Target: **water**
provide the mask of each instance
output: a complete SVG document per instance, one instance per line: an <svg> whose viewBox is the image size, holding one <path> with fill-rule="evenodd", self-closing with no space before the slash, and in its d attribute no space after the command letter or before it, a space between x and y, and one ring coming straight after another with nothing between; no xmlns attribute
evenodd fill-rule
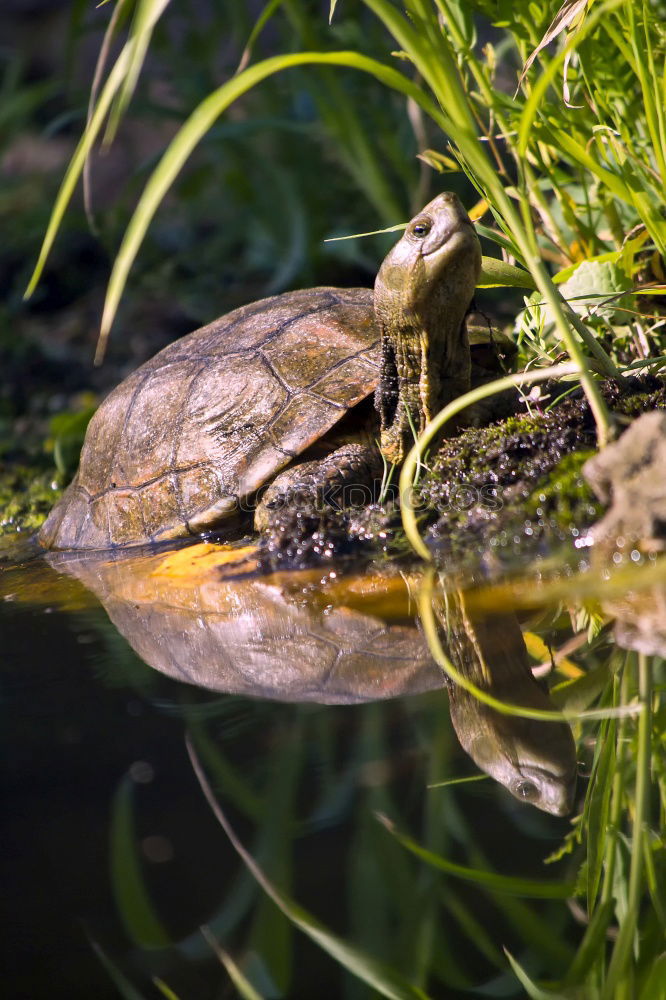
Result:
<svg viewBox="0 0 666 1000"><path fill-rule="evenodd" d="M522 804L491 779L428 789L433 782L479 775L452 730L443 678L415 624L414 581L395 574L349 572L345 567L258 578L249 552L224 556L209 546L128 562L96 564L69 561L57 570L34 556L0 573L5 738L3 843L4 973L9 996L31 997L175 996L195 1000L238 995L210 940L217 941L264 997L360 997L380 996L362 980L379 975L384 992L420 985L430 997L455 997L479 987L485 995L522 996L502 950L506 947L534 976L555 979L566 974L583 931L563 899L533 899L479 884L479 873L548 881L563 896L577 869L570 859L547 867L542 861L559 847L571 821ZM199 767L226 819L275 889L308 911L300 929L270 901L207 803L195 768ZM442 872L415 855L395 834L407 834L423 848L473 873ZM336 948L334 934L357 949L349 972L329 953ZM327 929L317 944L310 939L316 920ZM582 804L586 783L580 779L574 805ZM370 959L387 964L382 972L372 972Z"/></svg>

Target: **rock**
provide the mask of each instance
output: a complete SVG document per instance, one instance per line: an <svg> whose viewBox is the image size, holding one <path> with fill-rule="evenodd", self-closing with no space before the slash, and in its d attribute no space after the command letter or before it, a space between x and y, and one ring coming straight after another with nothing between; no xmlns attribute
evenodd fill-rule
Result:
<svg viewBox="0 0 666 1000"><path fill-rule="evenodd" d="M594 542L596 560L604 566L623 562L631 553L631 559L641 561L640 553L661 553L666 546L666 412L657 410L640 415L617 441L589 460L583 467L583 473L599 498L610 506L604 517L592 527L590 534ZM620 647L649 655L666 656L666 585L652 576L648 587L637 564L636 574L621 593L601 600L603 611L615 618L614 631L615 640Z"/></svg>
<svg viewBox="0 0 666 1000"><path fill-rule="evenodd" d="M631 543L644 552L663 551L666 541L666 411L651 411L640 416L618 440L585 463L583 473L599 498L611 506L606 514L591 530L592 540L606 548L623 548Z"/></svg>

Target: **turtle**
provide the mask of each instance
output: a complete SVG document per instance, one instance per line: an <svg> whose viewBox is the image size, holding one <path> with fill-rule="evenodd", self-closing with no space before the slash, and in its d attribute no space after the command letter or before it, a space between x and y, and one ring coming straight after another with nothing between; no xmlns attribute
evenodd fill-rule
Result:
<svg viewBox="0 0 666 1000"><path fill-rule="evenodd" d="M129 375L102 403L88 426L77 474L42 526L38 539L45 549L107 550L197 535L218 528L226 519L252 509L256 528L265 527L273 509L294 498L316 497L326 488L368 483L381 474L385 462L399 466L417 434L440 408L470 388L471 359L465 321L480 273L482 251L473 225L455 193L439 194L414 217L382 263L373 289L320 287L289 292L243 306L172 343Z"/></svg>

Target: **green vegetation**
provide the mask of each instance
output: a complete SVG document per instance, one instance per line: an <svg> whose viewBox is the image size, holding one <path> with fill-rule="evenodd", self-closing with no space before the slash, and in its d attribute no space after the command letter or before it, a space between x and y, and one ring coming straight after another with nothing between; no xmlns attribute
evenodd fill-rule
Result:
<svg viewBox="0 0 666 1000"><path fill-rule="evenodd" d="M558 461L547 478L531 492L524 505L524 515L535 520L545 517L565 529L574 527L579 531L587 524L591 524L601 516L603 508L582 476L582 468L586 460L594 454L593 449L565 456Z"/></svg>
<svg viewBox="0 0 666 1000"><path fill-rule="evenodd" d="M34 468L12 464L0 477L0 535L20 531L31 533L39 528L59 495L51 470L38 472Z"/></svg>
<svg viewBox="0 0 666 1000"><path fill-rule="evenodd" d="M504 0L369 0L331 4L332 28L306 0L269 2L254 29L237 11L233 37L248 39L238 72L221 83L214 66L225 17L176 29L170 41L168 0L119 1L108 33L124 43L112 67L103 67L91 113L55 203L30 290L36 291L87 157L100 138L120 135L125 122L162 116L169 141L156 164L156 146L129 186L134 208L126 200L98 226L113 258L98 350L101 359L132 268L141 288L160 292L176 277L188 315L215 300L235 269L251 274L229 295L250 297L348 267L370 274L373 251L362 241L321 244L321 236L396 225L435 185L473 191L480 232L509 263L526 269L535 288L516 321L522 363L530 374L504 379L503 385L565 375L582 383L601 446L615 433L599 380L666 367L662 302L666 248L666 8L662 0L569 0L561 6L537 0L527 5ZM493 877L448 788L422 818L419 840L368 820L373 811L399 810L367 784L363 820L354 834L367 853L390 858L385 885L375 870L351 873L369 889L355 912L366 959L271 887L271 895L292 922L318 941L342 966L384 996L435 996L478 986L440 930L445 914L454 919L498 976L498 991L519 980L528 996L592 1000L650 1000L666 990L665 729L663 661L614 649L598 608L571 606L563 583L558 606L533 627L544 639L588 632L582 673L559 690L562 705L595 706L602 720L578 719L578 740L595 748L585 805L559 855L567 871L557 890L576 880L576 929L563 904L544 891L539 906L501 896L510 876ZM263 794L261 832L279 839L278 875L289 871L286 849L296 777L307 741L329 738L302 714L299 744L289 741ZM464 871L476 870L516 945L506 958L488 938L446 852L471 842ZM250 945L261 957L261 972L275 995L289 988L288 930L272 940L270 919L263 910L250 932ZM555 477L527 492L523 518L546 502L557 517L576 518L568 485L576 482L581 457L565 458L563 448L555 453ZM115 871L139 880L140 869L120 863L130 827L130 800L116 802ZM151 96L148 51L170 62L175 83L166 101ZM133 885L121 892L121 907L139 898L145 926L158 930L145 895ZM369 710L362 737L373 750L389 736ZM217 768L218 784L234 799L227 764L209 747L208 767ZM389 902L393 921L378 942L364 906L376 917ZM45 96L29 90L10 106L15 120ZM403 496L421 456L422 441L404 472ZM420 554L428 555L413 517L407 532ZM214 200L222 203L211 235L207 215ZM186 232L172 261L169 248L180 225ZM454 845L445 833L444 813L457 832ZM512 881L517 896L525 895L526 878ZM434 743L427 750L436 763L442 748ZM639 588L642 566L636 566L631 586ZM169 196L171 216L159 208ZM439 872L447 871L446 893Z"/></svg>

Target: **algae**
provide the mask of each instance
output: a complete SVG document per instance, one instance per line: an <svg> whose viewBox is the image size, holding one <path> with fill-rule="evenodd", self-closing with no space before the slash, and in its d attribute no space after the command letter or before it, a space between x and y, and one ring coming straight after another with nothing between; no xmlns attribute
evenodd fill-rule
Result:
<svg viewBox="0 0 666 1000"><path fill-rule="evenodd" d="M484 428L471 428L440 444L419 487L423 502L423 522L428 528L425 536L437 559L465 565L499 559L511 562L548 554L555 548L582 536L604 510L580 472L585 461L597 450L594 420L583 395L569 398L546 412L510 418ZM652 376L641 379L628 379L623 384L605 383L603 395L618 422L624 422L647 410L666 408L666 392L662 381Z"/></svg>
<svg viewBox="0 0 666 1000"><path fill-rule="evenodd" d="M54 478L53 470L38 470L22 465L0 468L0 536L18 532L32 533L40 527L54 503L58 500L62 492L62 487Z"/></svg>
<svg viewBox="0 0 666 1000"><path fill-rule="evenodd" d="M538 483L536 487L523 504L525 518L537 520L546 519L555 524L563 530L580 530L595 521L603 513L603 506L596 497L588 482L583 478L582 471L583 464L597 452L593 449L583 449L578 452L564 457L553 469L548 477Z"/></svg>

